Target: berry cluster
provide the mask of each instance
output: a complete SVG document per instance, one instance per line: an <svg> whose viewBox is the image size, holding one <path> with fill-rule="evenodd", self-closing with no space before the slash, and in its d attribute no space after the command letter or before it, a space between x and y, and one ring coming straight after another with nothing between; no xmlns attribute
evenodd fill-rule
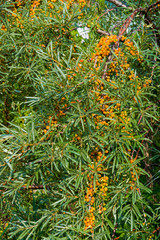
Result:
<svg viewBox="0 0 160 240"><path fill-rule="evenodd" d="M138 166L134 164L134 163L136 159L131 159L130 162L132 166L130 173L131 173L131 181L128 182L131 184L130 188L131 190L136 187L136 186L137 176L139 180L139 176L138 171L136 167ZM136 188L137 191L139 191L139 188Z"/></svg>
<svg viewBox="0 0 160 240"><path fill-rule="evenodd" d="M100 159L104 159L105 157L106 156L102 157L102 152L100 151L98 151L96 155L96 150L99 148L95 148L97 149L91 153L91 158L92 158L94 162L93 163L89 165L90 170L87 176L88 180L88 185L85 197L85 201L89 204L88 205L87 215L84 220L85 225L85 229L90 229L92 230L95 225L95 216L96 212L100 213L100 214L107 210L106 209L106 208L101 205L105 205L104 203L102 204L102 203L98 206L96 203L96 198L102 201L103 203L105 199L106 199L108 188L108 176L106 176L107 172L107 170L101 162ZM94 182L94 178L98 175L98 179ZM93 157L94 158L98 160L99 161L94 161ZM108 151L105 152L108 153Z"/></svg>

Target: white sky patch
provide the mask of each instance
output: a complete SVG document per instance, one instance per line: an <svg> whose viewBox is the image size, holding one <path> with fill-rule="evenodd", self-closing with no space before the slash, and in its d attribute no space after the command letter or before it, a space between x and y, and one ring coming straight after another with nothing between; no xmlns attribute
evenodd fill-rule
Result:
<svg viewBox="0 0 160 240"><path fill-rule="evenodd" d="M80 36L82 36L82 38L87 39L89 39L89 36L90 28L84 27L80 27L78 28L77 29L77 30ZM84 42L84 40L81 41Z"/></svg>

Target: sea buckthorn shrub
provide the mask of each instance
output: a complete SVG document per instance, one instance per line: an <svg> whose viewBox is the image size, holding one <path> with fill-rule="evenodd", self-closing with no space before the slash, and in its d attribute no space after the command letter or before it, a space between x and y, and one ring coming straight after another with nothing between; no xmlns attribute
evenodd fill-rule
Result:
<svg viewBox="0 0 160 240"><path fill-rule="evenodd" d="M159 195L158 190L159 170L158 165L159 149L158 120L159 116L158 107L159 46L157 24L158 11L160 7L158 1L136 1L132 3L126 1L127 8L122 8L113 4L114 1L60 0L37 0L31 1L18 0L14 1L2 1L0 24L0 52L1 60L0 91L1 97L0 104L1 108L0 131L0 199L1 203L0 228L1 239L25 240L54 239L99 239L104 240L127 239L159 239ZM77 27L90 28L89 39L84 39L78 35ZM144 10L133 19L129 25L125 25L137 8Z"/></svg>

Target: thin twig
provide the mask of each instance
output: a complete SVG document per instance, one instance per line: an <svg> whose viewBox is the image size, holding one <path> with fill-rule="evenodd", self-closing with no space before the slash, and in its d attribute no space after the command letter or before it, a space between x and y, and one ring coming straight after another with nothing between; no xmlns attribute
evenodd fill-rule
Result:
<svg viewBox="0 0 160 240"><path fill-rule="evenodd" d="M116 10L116 8L111 8L113 9L109 9L104 13L100 16L97 18L99 19L110 12L111 11Z"/></svg>
<svg viewBox="0 0 160 240"><path fill-rule="evenodd" d="M44 189L44 186L42 185L28 185L30 186L23 185L22 187L23 191L25 188L25 190L32 189ZM46 189L49 189L49 186L46 186Z"/></svg>
<svg viewBox="0 0 160 240"><path fill-rule="evenodd" d="M95 63L94 64L94 68L96 68L96 67L98 56L96 56Z"/></svg>
<svg viewBox="0 0 160 240"><path fill-rule="evenodd" d="M114 238L118 225L117 223L116 223L113 231L111 240L114 240Z"/></svg>

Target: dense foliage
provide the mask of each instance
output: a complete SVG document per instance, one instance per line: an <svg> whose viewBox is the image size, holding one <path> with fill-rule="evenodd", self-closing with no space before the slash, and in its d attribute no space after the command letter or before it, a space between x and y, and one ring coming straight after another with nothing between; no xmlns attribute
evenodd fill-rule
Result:
<svg viewBox="0 0 160 240"><path fill-rule="evenodd" d="M1 1L0 10L0 149L0 230L1 239L23 240L58 239L70 240L93 239L97 240L136 239L159 239L160 232L159 223L160 196L159 189L159 159L160 149L158 127L159 111L159 72L160 32L159 19L160 1L148 0L135 1L73 0L19 0L11 1ZM84 38L78 33L77 28L89 28L89 39Z"/></svg>

